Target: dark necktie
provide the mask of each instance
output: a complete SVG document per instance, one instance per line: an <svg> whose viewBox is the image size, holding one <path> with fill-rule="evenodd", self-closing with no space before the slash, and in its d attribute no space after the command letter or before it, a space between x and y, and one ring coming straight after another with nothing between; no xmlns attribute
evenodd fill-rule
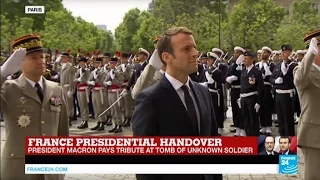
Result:
<svg viewBox="0 0 320 180"><path fill-rule="evenodd" d="M190 89L185 85L184 84L181 88L184 92L184 97L187 108L187 110L191 119L193 124L196 126L197 130L199 130L198 125L198 121L196 112L195 105L190 94L188 89Z"/></svg>
<svg viewBox="0 0 320 180"><path fill-rule="evenodd" d="M36 82L35 86L37 90L37 93L41 101L42 103L43 101L43 94L41 86L37 83Z"/></svg>

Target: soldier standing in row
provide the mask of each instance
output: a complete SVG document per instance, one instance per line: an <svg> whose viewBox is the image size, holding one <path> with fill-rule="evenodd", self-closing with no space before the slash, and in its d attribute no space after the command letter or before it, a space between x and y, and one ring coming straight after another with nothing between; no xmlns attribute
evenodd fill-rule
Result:
<svg viewBox="0 0 320 180"><path fill-rule="evenodd" d="M107 74L106 78L104 82L105 84L108 88L108 100L111 107L112 104L111 112L114 128L113 128L107 132L111 133L115 133L122 132L122 116L120 106L120 101L116 102L120 96L120 94L122 90L122 85L124 78L123 79L123 74L116 69L116 65L119 59L115 58L111 58L110 63L109 61L110 68L109 72Z"/></svg>
<svg viewBox="0 0 320 180"><path fill-rule="evenodd" d="M259 136L259 118L258 113L261 105L263 101L264 87L263 79L261 71L253 65L255 56L254 52L246 51L244 54L244 61L245 69L242 70L241 81L241 86L240 103L241 111L244 123L244 128L245 132L240 135L251 136Z"/></svg>
<svg viewBox="0 0 320 180"><path fill-rule="evenodd" d="M272 91L272 85L269 80L269 79L272 74L273 69L274 71L274 64L270 64L268 61L270 56L272 52L271 48L267 47L262 47L261 61L257 63L256 67L261 71L263 79L264 79L264 99L263 103L259 104L261 105L259 112L260 122L261 128L260 133L262 134L271 135L272 133L271 126L272 128L272 111L274 106L273 102Z"/></svg>
<svg viewBox="0 0 320 180"><path fill-rule="evenodd" d="M60 72L60 82L62 87L63 99L66 102L67 112L69 119L69 123L70 127L72 125L71 122L73 119L73 95L74 89L75 89L73 80L75 73L75 69L73 65L71 63L70 54L65 52L57 58L55 63L54 66L53 70ZM58 64L59 64L61 60L61 64L62 62L61 68L58 68Z"/></svg>
<svg viewBox="0 0 320 180"><path fill-rule="evenodd" d="M128 91L130 92L123 95L124 96L122 100L121 98L121 105L124 110L124 116L123 127L127 127L130 126L132 114L133 112L133 101L131 93L130 94L131 90ZM122 85L122 88L125 88L128 84L128 82L133 71L133 66L131 66L128 64L129 54L125 53L122 53L121 58L121 63L118 67L119 72L123 73L124 81Z"/></svg>
<svg viewBox="0 0 320 180"><path fill-rule="evenodd" d="M295 87L293 83L293 69L298 65L289 59L291 53L292 53L293 49L291 45L282 45L282 63L278 63L275 68L270 78L270 82L272 83L275 90L275 108L276 108L279 127L279 132L280 136L295 136L294 119L294 103L293 99L295 94Z"/></svg>
<svg viewBox="0 0 320 180"><path fill-rule="evenodd" d="M234 57L236 60L229 68L227 75L226 81L231 87L231 99L232 115L234 126L236 130L231 132L235 132L235 136L245 136L244 125L242 120L241 111L238 104L238 100L240 97L240 92L241 84L240 86L241 73L243 68L242 65L244 57L243 54L245 51L243 48L239 47L235 47L234 50Z"/></svg>
<svg viewBox="0 0 320 180"><path fill-rule="evenodd" d="M1 83L1 111L4 115L6 139L1 158L1 179L6 180L46 180L50 179L59 180L64 180L64 175L54 174L25 174L25 147L26 137L35 136L69 136L68 117L66 111L65 103L62 99L62 87L57 83L43 79L46 67L44 50L39 35L32 34L18 38L13 42L12 47L14 52L1 67ZM21 70L22 70L21 76L15 80L6 80L7 76Z"/></svg>
<svg viewBox="0 0 320 180"><path fill-rule="evenodd" d="M87 67L86 62L87 64L87 59L86 57L82 57L78 62L79 64L79 68L76 73L73 81L77 83L77 96L81 112L80 113L80 117L82 121L80 125L79 124L78 129L83 129L88 128L89 112L89 104L88 106L89 100L89 88L87 84L88 79L90 74L90 71Z"/></svg>
<svg viewBox="0 0 320 180"><path fill-rule="evenodd" d="M109 71L109 61L110 63L111 54L109 53L104 53L102 57L102 70L105 74L106 73ZM106 123L107 121L106 125L108 126L111 126L112 124L111 110L108 110L106 113ZM105 110L106 109L109 108L108 93L107 88L105 92L106 100L103 106Z"/></svg>
<svg viewBox="0 0 320 180"><path fill-rule="evenodd" d="M103 82L106 76L106 73L102 71L101 65L102 67L102 59L101 57L97 57L94 62L93 65L95 69L92 71L88 79L88 85L92 86L92 97L93 107L95 114L95 120L97 121L97 125L94 127L90 129L93 130L97 130L99 131L104 130L104 126L106 125L107 116L105 115L98 117L105 109L103 109L104 105L106 102L104 101L107 101L106 97L105 88L103 84Z"/></svg>

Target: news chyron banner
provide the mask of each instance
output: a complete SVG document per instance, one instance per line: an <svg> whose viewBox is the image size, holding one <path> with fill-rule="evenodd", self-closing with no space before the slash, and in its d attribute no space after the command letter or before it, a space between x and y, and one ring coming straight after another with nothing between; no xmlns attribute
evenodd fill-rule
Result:
<svg viewBox="0 0 320 180"><path fill-rule="evenodd" d="M279 156L269 156L259 155L259 146L260 140L256 137L247 137L243 138L239 137L30 137L26 139L25 158L25 174L32 174L113 174L162 174L166 173L183 174L210 174L221 173L225 174L230 173L246 174L255 173L279 173L280 167L278 162L283 161L288 170L289 163L288 156L284 159Z"/></svg>

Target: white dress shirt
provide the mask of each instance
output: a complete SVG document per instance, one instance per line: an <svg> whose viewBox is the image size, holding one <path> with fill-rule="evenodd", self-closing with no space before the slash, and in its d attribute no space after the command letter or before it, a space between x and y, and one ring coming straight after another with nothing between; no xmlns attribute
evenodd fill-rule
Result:
<svg viewBox="0 0 320 180"><path fill-rule="evenodd" d="M313 64L316 68L316 69L320 71L320 66L316 65L318 64L313 63Z"/></svg>
<svg viewBox="0 0 320 180"><path fill-rule="evenodd" d="M29 79L24 76L25 78L30 84L34 89L35 87L36 82L35 84L35 82ZM42 76L38 82L37 82L40 86L42 89L43 90L44 89L43 86Z"/></svg>
<svg viewBox="0 0 320 180"><path fill-rule="evenodd" d="M252 64L251 66L246 68L247 73L249 73L251 69L252 69L254 65Z"/></svg>
<svg viewBox="0 0 320 180"><path fill-rule="evenodd" d="M189 76L186 84L184 84L178 80L169 75L170 74L165 73L165 76L171 84L176 91L181 100L185 107L187 110L187 108L184 96L184 91L180 88L184 85L186 85L188 87L189 93L190 94L195 106L197 117L198 124L199 130L200 132L200 115L197 103L196 102L194 95L189 85L190 81L190 80Z"/></svg>

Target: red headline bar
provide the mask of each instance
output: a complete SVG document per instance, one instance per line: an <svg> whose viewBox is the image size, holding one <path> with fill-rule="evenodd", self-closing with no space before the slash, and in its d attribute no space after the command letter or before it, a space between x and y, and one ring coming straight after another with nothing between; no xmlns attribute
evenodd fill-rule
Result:
<svg viewBox="0 0 320 180"><path fill-rule="evenodd" d="M258 139L255 137L244 137L246 138L238 137L28 137L26 140L26 155L104 155L102 154L111 155L187 155L256 155L258 152Z"/></svg>

